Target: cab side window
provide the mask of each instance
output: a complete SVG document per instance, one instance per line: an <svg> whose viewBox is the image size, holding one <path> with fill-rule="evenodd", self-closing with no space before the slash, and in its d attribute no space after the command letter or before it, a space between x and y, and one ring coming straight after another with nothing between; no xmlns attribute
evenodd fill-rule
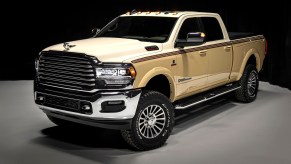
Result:
<svg viewBox="0 0 291 164"><path fill-rule="evenodd" d="M206 35L206 41L212 41L219 40L223 39L223 35L222 30L219 23L217 19L213 17L202 17L201 20L204 28L204 32Z"/></svg>
<svg viewBox="0 0 291 164"><path fill-rule="evenodd" d="M187 38L187 34L191 32L201 32L201 30L199 24L198 18L189 18L185 20L182 25L178 34L178 35L177 39L182 40L186 40Z"/></svg>

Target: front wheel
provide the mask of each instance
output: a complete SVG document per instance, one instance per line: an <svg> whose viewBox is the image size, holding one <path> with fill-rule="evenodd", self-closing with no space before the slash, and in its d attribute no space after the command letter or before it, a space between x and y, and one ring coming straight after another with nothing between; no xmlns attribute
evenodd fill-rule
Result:
<svg viewBox="0 0 291 164"><path fill-rule="evenodd" d="M251 102L255 100L257 95L259 85L258 74L258 73L255 66L250 64L248 65L247 65L241 78L240 81L241 88L237 90L236 89L235 96L238 101L249 103L247 102Z"/></svg>
<svg viewBox="0 0 291 164"><path fill-rule="evenodd" d="M131 130L122 130L121 133L126 142L135 148L139 150L148 150L160 147L164 144L170 135L173 128L174 120L173 106L172 105L167 97L160 93L155 91L144 91L139 101L136 113L132 121Z"/></svg>

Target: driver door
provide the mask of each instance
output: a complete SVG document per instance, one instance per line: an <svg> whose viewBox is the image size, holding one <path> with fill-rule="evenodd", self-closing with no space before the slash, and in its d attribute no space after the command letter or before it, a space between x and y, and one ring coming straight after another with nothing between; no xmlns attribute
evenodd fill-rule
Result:
<svg viewBox="0 0 291 164"><path fill-rule="evenodd" d="M177 73L175 77L176 85L177 89L176 90L176 95L180 98L186 97L186 96L194 93L205 87L207 85L208 67L208 59L209 61L207 54L202 51L198 51L193 49L202 46L200 45L196 46L190 46L182 48L177 49L182 53L177 56ZM176 39L182 40L187 38L188 33L198 32L202 31L200 23L200 19L196 17L191 17L185 19L180 28L178 35Z"/></svg>

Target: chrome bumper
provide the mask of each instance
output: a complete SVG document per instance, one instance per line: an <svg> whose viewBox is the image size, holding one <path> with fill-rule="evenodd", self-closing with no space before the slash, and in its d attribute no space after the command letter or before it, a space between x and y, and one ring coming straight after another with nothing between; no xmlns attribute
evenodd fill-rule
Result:
<svg viewBox="0 0 291 164"><path fill-rule="evenodd" d="M141 90L130 90L128 91L108 92L104 92L98 93L98 99L92 102L87 100L77 99L73 99L69 97L56 95L43 92L39 91L35 91L34 94L35 101L39 108L48 115L62 119L79 123L88 125L113 129L128 129L131 123L131 119L134 117L139 100L141 94ZM91 109L91 114L86 113L82 113L77 111L73 111L65 110L56 106L47 105L45 102L46 96L54 97L57 99L66 99L74 101L88 104ZM124 108L120 111L116 112L112 111L104 111L104 106L103 104L109 102L123 102ZM43 103L39 102L40 97L38 95L43 95Z"/></svg>

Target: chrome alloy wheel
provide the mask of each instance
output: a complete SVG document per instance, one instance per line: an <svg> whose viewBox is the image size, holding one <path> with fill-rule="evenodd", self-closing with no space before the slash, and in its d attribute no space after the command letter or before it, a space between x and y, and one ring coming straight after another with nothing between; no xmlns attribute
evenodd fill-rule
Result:
<svg viewBox="0 0 291 164"><path fill-rule="evenodd" d="M166 121L166 116L164 111L161 106L157 105L150 105L143 110L139 118L138 123L139 130L140 132L143 136L144 137L148 139L154 138L160 134L164 128Z"/></svg>
<svg viewBox="0 0 291 164"><path fill-rule="evenodd" d="M258 76L256 72L254 71L252 71L249 76L248 81L247 88L249 96L252 96L250 97L257 95L255 94L256 92L257 86L257 82Z"/></svg>

